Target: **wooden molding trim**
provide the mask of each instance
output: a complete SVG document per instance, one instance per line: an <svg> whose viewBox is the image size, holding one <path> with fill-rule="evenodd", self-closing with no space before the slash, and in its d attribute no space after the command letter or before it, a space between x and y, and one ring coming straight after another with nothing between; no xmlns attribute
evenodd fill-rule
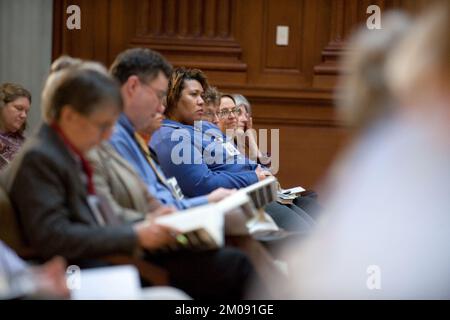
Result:
<svg viewBox="0 0 450 320"><path fill-rule="evenodd" d="M63 25L63 0L53 0L53 9L52 28L53 32L52 37L52 62L61 55L62 51Z"/></svg>
<svg viewBox="0 0 450 320"><path fill-rule="evenodd" d="M257 125L269 125L272 127L277 125L281 126L304 127L319 127L340 128L345 128L349 127L341 121L336 120L316 119L306 119L284 118L279 118L253 117L254 121Z"/></svg>
<svg viewBox="0 0 450 320"><path fill-rule="evenodd" d="M175 66L201 69L205 71L213 70L222 71L241 72L245 72L247 69L247 64L240 62L211 62L189 61L180 61L172 59L171 63Z"/></svg>
<svg viewBox="0 0 450 320"><path fill-rule="evenodd" d="M272 86L261 86L239 85L234 85L214 83L222 92L235 92L240 93L254 101L261 102L286 103L297 104L324 105L333 105L334 99L333 90L316 88L275 88Z"/></svg>

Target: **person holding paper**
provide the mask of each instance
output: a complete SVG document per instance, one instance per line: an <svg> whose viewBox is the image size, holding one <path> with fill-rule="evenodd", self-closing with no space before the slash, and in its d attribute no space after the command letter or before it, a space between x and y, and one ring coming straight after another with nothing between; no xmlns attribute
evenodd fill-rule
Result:
<svg viewBox="0 0 450 320"><path fill-rule="evenodd" d="M146 221L125 225L117 223L117 219L104 207L105 203L95 189L92 178L92 169L85 157L87 152L109 136L115 121L122 107L122 101L119 88L113 79L98 64L96 68L88 67L69 68L49 77L44 90L42 104L45 120L36 136L30 138L12 164L6 169L2 178L9 197L22 225L25 239L31 246L39 257L46 259L59 255L80 265L106 255L117 254L133 255L140 249L153 249L175 242L171 229L149 223Z"/></svg>

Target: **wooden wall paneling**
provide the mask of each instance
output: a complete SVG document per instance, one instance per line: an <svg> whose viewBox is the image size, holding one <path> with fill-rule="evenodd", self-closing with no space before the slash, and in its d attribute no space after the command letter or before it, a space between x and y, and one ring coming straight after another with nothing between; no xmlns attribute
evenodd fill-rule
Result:
<svg viewBox="0 0 450 320"><path fill-rule="evenodd" d="M211 82L224 92L237 92L246 95L252 103L256 128L280 128L280 149L282 166L279 175L280 181L287 186L300 184L310 188L322 176L336 151L347 139L350 131L336 120L333 104L333 91L339 71L338 61L346 50L345 41L355 26L367 18L366 9L369 4L377 4L384 10L391 8L400 8L412 12L418 12L429 3L423 0L222 0L54 0L53 59L64 53L77 57L101 61L108 66L119 52L132 47L147 47L161 52L176 66L197 67L204 70ZM66 9L69 4L77 4L81 8L82 30L68 30L65 25L67 17ZM275 45L276 25L289 25L289 46L281 47Z"/></svg>
<svg viewBox="0 0 450 320"><path fill-rule="evenodd" d="M302 65L304 45L302 47L304 30L303 25L304 1L288 0L265 0L263 3L263 17L262 34L262 41L256 54L260 54L262 60L259 66L258 82L265 83L269 83L275 87L287 87L298 88L306 86L303 71L303 63ZM282 46L276 45L276 28L280 25L289 27L289 42L287 46Z"/></svg>
<svg viewBox="0 0 450 320"><path fill-rule="evenodd" d="M300 42L302 44L301 33L303 30L302 8L303 1L290 0L286 1L270 0L266 0L264 7L264 35L265 33L263 48L262 52L266 53L262 72L295 73L301 72L301 68L300 63L302 59ZM276 44L276 30L279 25L287 26L289 28L288 45L284 46L280 46ZM293 8L298 9L293 11Z"/></svg>
<svg viewBox="0 0 450 320"><path fill-rule="evenodd" d="M177 6L177 1L175 0L165 0L163 3L163 12L162 10L163 16L164 30L164 34L168 36L174 36L178 30L176 30L177 24L178 13L179 13ZM195 17L191 17L193 22Z"/></svg>
<svg viewBox="0 0 450 320"><path fill-rule="evenodd" d="M181 65L219 72L225 70L229 72L241 72L240 78L245 75L247 66L240 58L242 50L234 36L236 19L234 12L236 5L236 0L217 0L213 1L197 0L169 0L160 5L159 2L151 1L148 6L154 10L151 14L140 13L142 17L137 21L141 24L153 24L151 16L158 15L162 17L163 25L159 32L137 33L128 41L129 46L140 46L149 47L159 51L163 54L176 66ZM138 30L157 30L160 28L138 26ZM136 5L134 10L139 10Z"/></svg>
<svg viewBox="0 0 450 320"><path fill-rule="evenodd" d="M117 55L124 50L132 47L129 42L135 34L147 34L150 29L160 31L162 21L155 20L153 24L143 24L142 21L146 19L146 15L154 11L153 10L148 1L124 0L111 0L108 36L109 40L108 61L106 62L108 66L112 63ZM152 3L161 3L161 2L153 0Z"/></svg>
<svg viewBox="0 0 450 320"><path fill-rule="evenodd" d="M294 101L285 101L280 105L276 100L254 99L253 103L254 117L257 129L279 129L279 161L280 165L277 177L283 186L290 186L301 185L311 189L323 176L339 150L345 145L350 135L349 130L336 121L333 109L327 104L303 101L300 105Z"/></svg>
<svg viewBox="0 0 450 320"><path fill-rule="evenodd" d="M217 5L218 9L216 11L217 31L216 35L223 39L233 38L232 30L234 32L233 22L235 18L233 13L233 9L236 2L228 0L219 0Z"/></svg>
<svg viewBox="0 0 450 320"><path fill-rule="evenodd" d="M206 37L211 38L216 34L216 15L214 14L207 14L203 17L204 21L204 33ZM204 5L205 5L205 12L209 12L210 13L216 12L217 5L217 1L216 0L212 0L210 1L206 1Z"/></svg>
<svg viewBox="0 0 450 320"><path fill-rule="evenodd" d="M154 0L150 1L145 1L149 9L143 12L148 15L150 21L145 20L145 26L146 30L150 32L150 34L157 35L161 35L163 32L163 20L164 16L161 14L163 11L163 0Z"/></svg>
<svg viewBox="0 0 450 320"><path fill-rule="evenodd" d="M108 31L109 7L110 1L106 0L91 1L85 0L68 1L66 0L55 0L55 10L61 10L55 13L54 18L55 28L59 28L59 31L54 34L60 38L56 41L57 49L53 50L53 60L62 54L68 54L85 59L91 59L100 61L104 63L108 60L108 40L109 42ZM65 12L69 5L78 5L81 10L81 29L68 30L66 26L66 21L69 15Z"/></svg>
<svg viewBox="0 0 450 320"><path fill-rule="evenodd" d="M349 25L355 24L357 12L357 1L341 0L335 0L331 2L331 8L329 12L331 21L329 31L328 29L329 39L328 43L321 52L322 61L318 65L314 66L314 73L313 86L315 87L332 89L336 86L337 77L340 72L339 61L345 51L345 39L348 32Z"/></svg>
<svg viewBox="0 0 450 320"><path fill-rule="evenodd" d="M330 1L324 0L310 1L306 0L304 3L304 9L305 13L303 17L304 18L303 29L304 30L301 45L303 48L303 72L305 79L309 86L313 86L313 79L314 71L313 67L321 62L321 52L329 41L328 31L330 30L331 14L330 10L331 6Z"/></svg>
<svg viewBox="0 0 450 320"><path fill-rule="evenodd" d="M416 0L357 0L331 0L331 17L330 40L321 52L322 61L314 67L314 74L313 83L314 87L331 89L335 87L338 74L342 71L339 67L339 61L346 51L346 40L358 26L364 25L368 17L367 10L368 6L372 5L376 5L380 7L382 13L392 9L398 9L411 14L416 14L424 10L433 1ZM381 16L381 23L383 20L383 16Z"/></svg>

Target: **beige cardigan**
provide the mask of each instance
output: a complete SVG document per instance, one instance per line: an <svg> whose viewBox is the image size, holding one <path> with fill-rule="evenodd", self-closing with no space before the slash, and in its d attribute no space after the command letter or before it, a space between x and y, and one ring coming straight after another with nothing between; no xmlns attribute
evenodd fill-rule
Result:
<svg viewBox="0 0 450 320"><path fill-rule="evenodd" d="M94 169L94 181L96 192L106 197L114 211L124 222L133 222L144 219L146 213L150 213L162 205L158 200L149 193L146 186L129 163L118 154L107 142L103 142L101 145L90 151L87 157Z"/></svg>

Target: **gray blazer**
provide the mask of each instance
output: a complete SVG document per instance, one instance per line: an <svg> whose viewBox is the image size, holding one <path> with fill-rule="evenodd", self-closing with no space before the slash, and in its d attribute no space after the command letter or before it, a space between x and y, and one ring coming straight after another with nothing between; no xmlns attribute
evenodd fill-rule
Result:
<svg viewBox="0 0 450 320"><path fill-rule="evenodd" d="M105 141L99 146L91 150L88 154L88 158L94 170L94 180L96 192L102 195L107 199L116 215L126 222L135 222L144 219L146 214L157 209L161 204L157 199L150 195L145 184L137 174L132 166L116 152L114 148Z"/></svg>
<svg viewBox="0 0 450 320"><path fill-rule="evenodd" d="M81 179L80 168L61 139L49 125L43 124L37 134L28 140L19 154L4 173L3 182L9 196L14 209L18 215L20 224L23 230L25 238L43 259L56 255L60 255L68 259L80 259L97 258L104 255L117 254L131 254L137 248L137 237L131 225L109 226L99 226L87 203L87 191Z"/></svg>

